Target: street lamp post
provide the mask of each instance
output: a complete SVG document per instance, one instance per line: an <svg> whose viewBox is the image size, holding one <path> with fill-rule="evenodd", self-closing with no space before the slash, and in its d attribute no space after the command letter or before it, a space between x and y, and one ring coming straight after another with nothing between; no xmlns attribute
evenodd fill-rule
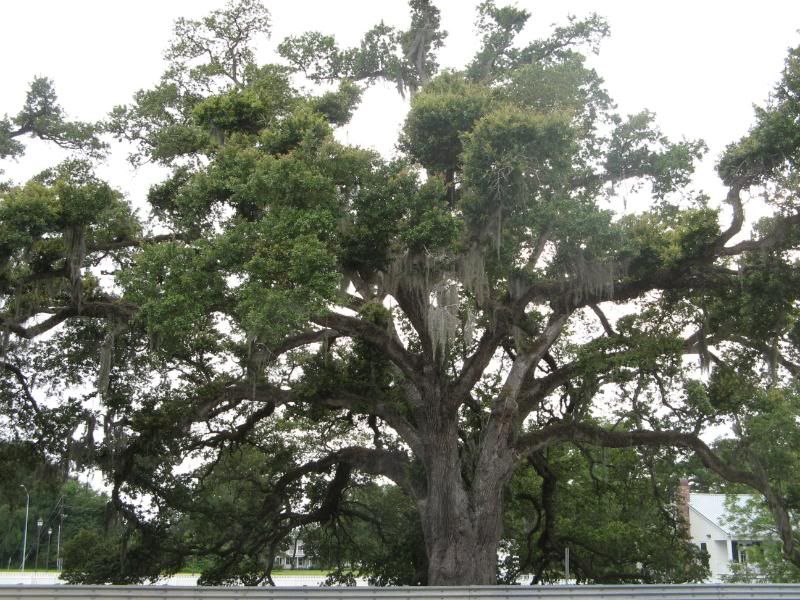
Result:
<svg viewBox="0 0 800 600"><path fill-rule="evenodd" d="M39 553L41 534L41 529L44 523L40 516L37 521L37 531L36 548L35 567L35 571L38 571L38 563Z"/></svg>
<svg viewBox="0 0 800 600"><path fill-rule="evenodd" d="M60 572L62 569L62 560L60 556L61 539L61 535L62 531L64 518L68 515L63 514L63 505L62 507L62 511L60 516L60 520L58 528L57 539L57 545L56 568Z"/></svg>
<svg viewBox="0 0 800 600"><path fill-rule="evenodd" d="M25 485L21 484L19 485L25 490L26 494L26 505L25 520L23 542L23 546L21 566L21 569L24 573L25 567L26 558L27 542L27 529L29 509L29 504L30 496L28 491Z"/></svg>
<svg viewBox="0 0 800 600"><path fill-rule="evenodd" d="M46 557L45 570L46 572L49 568L49 557L51 544L51 540L52 532L53 532L52 527L49 527L47 532L48 534L48 541Z"/></svg>

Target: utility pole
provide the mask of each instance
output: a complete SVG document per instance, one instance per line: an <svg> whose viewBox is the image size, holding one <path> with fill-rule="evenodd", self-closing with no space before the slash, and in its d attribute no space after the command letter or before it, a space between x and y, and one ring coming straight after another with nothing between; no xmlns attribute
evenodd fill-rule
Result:
<svg viewBox="0 0 800 600"><path fill-rule="evenodd" d="M29 509L29 504L30 496L28 491L25 485L21 484L19 485L25 490L26 494L26 505L25 520L23 542L23 549L22 554L21 569L24 574L26 557L27 543L27 529Z"/></svg>

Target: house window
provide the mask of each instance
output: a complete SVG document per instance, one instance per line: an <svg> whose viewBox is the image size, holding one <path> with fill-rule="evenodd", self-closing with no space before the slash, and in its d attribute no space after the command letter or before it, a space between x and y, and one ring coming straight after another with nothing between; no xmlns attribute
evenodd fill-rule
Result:
<svg viewBox="0 0 800 600"><path fill-rule="evenodd" d="M708 553L707 547L707 543L703 542L702 541L699 545L701 551L707 553Z"/></svg>
<svg viewBox="0 0 800 600"><path fill-rule="evenodd" d="M731 558L732 562L740 562L739 545L737 541L731 541L731 554L732 554Z"/></svg>

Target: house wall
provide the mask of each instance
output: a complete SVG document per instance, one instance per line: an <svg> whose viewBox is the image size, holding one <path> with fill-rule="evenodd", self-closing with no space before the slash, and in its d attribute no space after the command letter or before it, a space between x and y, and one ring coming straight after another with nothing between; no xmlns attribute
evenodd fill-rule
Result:
<svg viewBox="0 0 800 600"><path fill-rule="evenodd" d="M730 574L730 551L727 536L715 525L692 508L689 514L691 541L697 545L704 543L709 554L709 566L711 574L710 581L717 582L721 580L722 576Z"/></svg>
<svg viewBox="0 0 800 600"><path fill-rule="evenodd" d="M309 569L313 567L310 557L305 556L304 543L301 539L295 539L290 545L287 551L281 553L276 557L275 566L278 567L293 569Z"/></svg>

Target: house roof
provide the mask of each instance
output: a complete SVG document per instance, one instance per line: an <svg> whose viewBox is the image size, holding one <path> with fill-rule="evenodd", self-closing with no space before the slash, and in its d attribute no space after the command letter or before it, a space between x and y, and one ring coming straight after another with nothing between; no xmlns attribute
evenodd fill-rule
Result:
<svg viewBox="0 0 800 600"><path fill-rule="evenodd" d="M727 535L735 533L731 530L730 515L726 508L726 498L731 497L738 507L745 507L755 496L748 494L718 494L696 493L689 493L689 506L721 530Z"/></svg>

